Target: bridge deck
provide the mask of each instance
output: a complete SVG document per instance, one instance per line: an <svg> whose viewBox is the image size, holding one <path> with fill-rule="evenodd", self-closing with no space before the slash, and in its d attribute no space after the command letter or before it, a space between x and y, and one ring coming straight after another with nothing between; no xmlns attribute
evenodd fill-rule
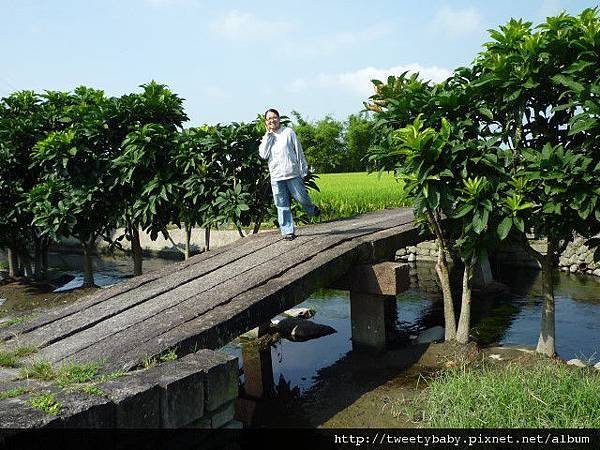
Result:
<svg viewBox="0 0 600 450"><path fill-rule="evenodd" d="M202 348L218 348L237 336L302 301L316 288L326 286L340 277L354 264L389 257L391 252L400 247L413 244L417 239L411 210L405 209L391 209L350 219L306 226L299 229L297 240L284 242L276 231L250 236L234 243L132 279L66 306L2 331L0 337L8 348L35 345L40 350L29 359L49 361L53 363L102 361L103 370L128 369L140 364L144 357L157 355L174 347L180 355Z"/></svg>

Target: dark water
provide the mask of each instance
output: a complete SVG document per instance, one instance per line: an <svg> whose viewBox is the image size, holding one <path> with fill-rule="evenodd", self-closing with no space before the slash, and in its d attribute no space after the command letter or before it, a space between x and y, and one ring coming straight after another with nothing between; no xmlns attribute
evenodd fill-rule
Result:
<svg viewBox="0 0 600 450"><path fill-rule="evenodd" d="M338 333L306 342L292 342L284 339L272 346L273 375L276 382L282 377L293 387L298 387L300 393L312 388L319 379L321 369L332 365L352 352L350 321L350 304L348 292L335 290L319 290L299 306L313 308L318 312L311 320L334 327ZM496 272L496 278L510 286L511 294L492 301L479 298L473 298L473 334L481 344L535 347L538 341L542 299L541 294L541 275L540 271L505 268ZM564 359L579 358L594 363L600 360L600 280L590 276L577 276L557 271L555 279L557 353ZM397 346L406 343L420 331L438 325L443 325L443 311L440 293L436 291L432 265L418 271L423 286L418 285L397 296L397 330L400 337ZM240 345L235 341L222 349L241 358Z"/></svg>

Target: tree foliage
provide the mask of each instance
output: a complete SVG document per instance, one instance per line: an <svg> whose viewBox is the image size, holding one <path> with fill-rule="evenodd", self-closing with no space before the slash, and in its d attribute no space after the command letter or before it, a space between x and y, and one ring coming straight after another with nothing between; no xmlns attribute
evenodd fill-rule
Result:
<svg viewBox="0 0 600 450"><path fill-rule="evenodd" d="M470 68L457 68L451 77L439 84L424 82L416 75L390 76L385 83L374 79L375 93L365 107L375 113L375 127L379 131L378 146L371 151L371 158L379 169L392 169L407 181L418 216L424 217L442 247L451 241L465 264L462 310L467 307L467 321L470 298L464 298L470 289L468 272L479 256L510 236L537 258L544 271L544 304L538 352L554 355L554 304L552 274L558 255L576 232L589 237L600 230L600 192L595 181L600 175L600 155L598 151L598 62L600 54L600 23L596 9L587 9L578 16L563 14L549 18L535 29L531 23L514 19L490 33L491 38ZM526 235L529 231L548 240L548 252L542 254L531 248ZM451 318L446 313L446 325L452 327ZM459 341L469 337L461 333L459 323Z"/></svg>

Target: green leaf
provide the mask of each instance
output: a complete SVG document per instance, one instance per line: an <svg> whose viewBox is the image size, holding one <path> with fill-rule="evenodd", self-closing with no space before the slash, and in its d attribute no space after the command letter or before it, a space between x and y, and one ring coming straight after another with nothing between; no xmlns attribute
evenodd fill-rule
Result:
<svg viewBox="0 0 600 450"><path fill-rule="evenodd" d="M513 224L513 220L512 217L505 217L498 226L497 229L498 235L500 239L500 240L504 240L508 235L511 229Z"/></svg>
<svg viewBox="0 0 600 450"><path fill-rule="evenodd" d="M479 234L486 228L489 217L489 211L485 210L482 211L478 210L475 214L472 222L474 231Z"/></svg>
<svg viewBox="0 0 600 450"><path fill-rule="evenodd" d="M517 229L523 233L525 228L524 225L524 223L522 219L518 217L514 217L513 219L513 223Z"/></svg>
<svg viewBox="0 0 600 450"><path fill-rule="evenodd" d="M516 90L509 94L510 95L505 96L505 101L510 102L511 102L517 99L521 94L521 89L516 89Z"/></svg>
<svg viewBox="0 0 600 450"><path fill-rule="evenodd" d="M480 109L479 107L479 112L485 117L491 120L493 120L493 114L491 110L486 107L481 107Z"/></svg>
<svg viewBox="0 0 600 450"><path fill-rule="evenodd" d="M573 121L568 134L573 135L583 131L587 131L593 128L598 125L598 119L594 117L588 118L577 117Z"/></svg>
<svg viewBox="0 0 600 450"><path fill-rule="evenodd" d="M473 210L474 206L471 204L465 204L459 208L455 215L451 216L454 218L460 218L464 216L472 210Z"/></svg>
<svg viewBox="0 0 600 450"><path fill-rule="evenodd" d="M561 84L569 88L576 93L580 93L584 90L584 86L580 83L569 77L561 74L554 75L551 79L556 83Z"/></svg>

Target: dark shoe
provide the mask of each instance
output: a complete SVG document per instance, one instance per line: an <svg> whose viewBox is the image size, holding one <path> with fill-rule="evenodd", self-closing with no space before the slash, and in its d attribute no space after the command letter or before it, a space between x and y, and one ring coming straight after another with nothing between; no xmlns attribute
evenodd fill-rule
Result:
<svg viewBox="0 0 600 450"><path fill-rule="evenodd" d="M315 217L319 217L321 214L321 209L317 206L315 204L314 209L314 211L313 216Z"/></svg>
<svg viewBox="0 0 600 450"><path fill-rule="evenodd" d="M296 237L296 235L292 233L293 234L288 234L283 236L283 239L286 240L291 241L295 239Z"/></svg>

